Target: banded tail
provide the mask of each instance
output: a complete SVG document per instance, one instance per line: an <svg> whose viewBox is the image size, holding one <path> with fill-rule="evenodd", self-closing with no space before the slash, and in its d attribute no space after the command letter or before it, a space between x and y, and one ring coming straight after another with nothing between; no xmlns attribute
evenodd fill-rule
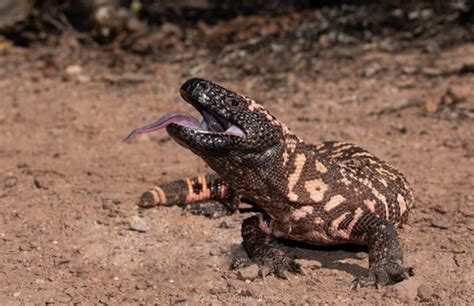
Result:
<svg viewBox="0 0 474 306"><path fill-rule="evenodd" d="M161 184L151 188L142 194L137 204L138 206L146 208L161 205L165 206L180 205L185 205L193 203L212 200L217 201L222 201L229 194L229 188L225 182L216 174L207 174L173 181Z"/></svg>

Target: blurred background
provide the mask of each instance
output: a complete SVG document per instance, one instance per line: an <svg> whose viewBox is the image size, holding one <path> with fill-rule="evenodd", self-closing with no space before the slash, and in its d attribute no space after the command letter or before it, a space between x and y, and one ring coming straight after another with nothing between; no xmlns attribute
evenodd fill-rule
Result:
<svg viewBox="0 0 474 306"><path fill-rule="evenodd" d="M321 304L472 304L474 288L473 254L474 246L474 0L293 1L135 0L0 0L0 304L56 303L115 304ZM406 264L415 267L417 276L388 288L348 290L352 278L367 274L367 254L350 248L325 250L305 245L287 248L305 267L306 276L291 276L289 280L241 274L228 268L232 259L246 257L241 245L240 224L252 211L212 220L183 212L178 206L138 211L135 204L141 193L158 183L211 171L199 158L172 141L164 131L144 135L124 144L120 142L134 128L147 124L167 112L197 112L179 97L178 87L189 77L204 77L257 100L310 144L328 140L350 141L359 145L399 168L414 188L417 200L407 226L400 230Z"/></svg>
<svg viewBox="0 0 474 306"><path fill-rule="evenodd" d="M103 46L108 49L120 49L130 53L144 56L159 55L161 60L178 60L184 57L217 56L218 64L229 65L242 70L246 73L261 73L264 65L274 69L286 69L290 67L311 69L311 60L317 53L325 52L339 45L351 46L364 45L364 49L371 48L392 51L422 44L430 40L426 51L431 52L464 41L472 40L474 2L470 0L448 1L404 1L390 0L374 2L370 1L280 1L276 0L260 1L224 1L202 0L195 1L111 0L80 0L76 1L46 0L42 1L28 0L2 0L0 4L0 31L3 35L4 47L8 43L24 47L41 44L54 45L66 45L72 48L83 46ZM292 53L299 54L296 58L286 56L290 44ZM251 63L258 59L260 68L251 68ZM262 53L268 56L262 64Z"/></svg>

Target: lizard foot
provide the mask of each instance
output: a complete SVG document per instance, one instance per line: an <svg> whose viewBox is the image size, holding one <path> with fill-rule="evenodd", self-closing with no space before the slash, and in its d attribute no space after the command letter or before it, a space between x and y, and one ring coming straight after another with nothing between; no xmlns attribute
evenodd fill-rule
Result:
<svg viewBox="0 0 474 306"><path fill-rule="evenodd" d="M371 267L369 271L369 275L365 277L359 277L354 279L351 284L351 289L356 290L361 287L368 287L375 286L378 290L382 287L390 284L394 284L409 278L409 277L414 275L414 270L411 266L406 268L396 263L387 263Z"/></svg>
<svg viewBox="0 0 474 306"><path fill-rule="evenodd" d="M202 215L212 219L215 218L219 218L228 215L232 213L232 211L219 201L210 200L208 201L198 202L187 204L184 208L185 210L190 212L196 215Z"/></svg>
<svg viewBox="0 0 474 306"><path fill-rule="evenodd" d="M287 279L286 272L290 272L304 274L302 266L294 260L288 256L271 234L271 231L269 227L269 217L265 215L256 215L244 220L242 226L243 246L249 256L260 268L260 274L264 276L269 274L273 274L280 278Z"/></svg>
<svg viewBox="0 0 474 306"><path fill-rule="evenodd" d="M260 270L260 275L265 276L271 274L273 274L278 277L284 279L288 279L288 272L298 274L305 275L304 271L301 265L293 259L286 256L277 256L279 257L267 258L261 260L259 264Z"/></svg>
<svg viewBox="0 0 474 306"><path fill-rule="evenodd" d="M286 256L284 257L266 258L258 260L252 259L243 260L245 259L236 258L230 262L230 270L237 270L251 265L256 262L259 267L259 275L263 277L267 276L272 274L280 278L284 279L288 279L287 272L304 275L306 274L303 269L301 265L294 260Z"/></svg>

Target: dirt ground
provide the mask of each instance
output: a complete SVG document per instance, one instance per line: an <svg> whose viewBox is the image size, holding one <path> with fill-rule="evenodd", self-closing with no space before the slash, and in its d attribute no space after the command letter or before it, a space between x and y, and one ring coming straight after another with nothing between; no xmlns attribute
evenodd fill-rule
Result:
<svg viewBox="0 0 474 306"><path fill-rule="evenodd" d="M354 56L321 56L304 74L297 70L263 77L258 73L232 77L232 71L210 58L197 61L163 61L107 51L56 47L6 48L0 55L0 304L27 303L84 303L231 304L238 303L257 304L411 304L422 302L437 304L471 304L474 292L473 250L474 211L474 75L467 65L474 63L474 44L463 43L431 53L422 48L409 48L396 52L370 50ZM325 249L302 245L287 246L305 267L306 276L290 275L288 280L271 277L243 281L228 266L233 258L246 258L241 245L240 224L252 211L212 220L184 212L179 207L164 207L138 212L135 203L141 193L155 184L208 171L208 167L197 157L170 140L164 131L141 136L129 143L121 142L130 130L143 125L170 111L196 112L179 98L178 87L192 75L213 80L260 101L306 141L341 140L356 143L395 165L404 173L414 188L417 199L407 225L399 231L405 252L405 262L416 269L416 276L407 281L378 290L367 288L351 291L348 286L353 278L367 273L367 256L359 250L348 248ZM145 232L131 231L130 224L141 227Z"/></svg>

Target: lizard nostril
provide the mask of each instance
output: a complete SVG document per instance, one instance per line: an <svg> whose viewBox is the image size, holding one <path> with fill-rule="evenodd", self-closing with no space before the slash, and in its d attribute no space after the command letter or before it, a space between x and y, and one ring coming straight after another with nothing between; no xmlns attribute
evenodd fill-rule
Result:
<svg viewBox="0 0 474 306"><path fill-rule="evenodd" d="M205 89L208 89L209 85L210 82L206 81L202 79L197 78L193 78L188 80L181 86L180 90L190 94L197 88L201 86L205 87Z"/></svg>
<svg viewBox="0 0 474 306"><path fill-rule="evenodd" d="M185 92L190 93L195 87L195 86L199 81L199 79L193 78L188 80L181 86L180 90Z"/></svg>

